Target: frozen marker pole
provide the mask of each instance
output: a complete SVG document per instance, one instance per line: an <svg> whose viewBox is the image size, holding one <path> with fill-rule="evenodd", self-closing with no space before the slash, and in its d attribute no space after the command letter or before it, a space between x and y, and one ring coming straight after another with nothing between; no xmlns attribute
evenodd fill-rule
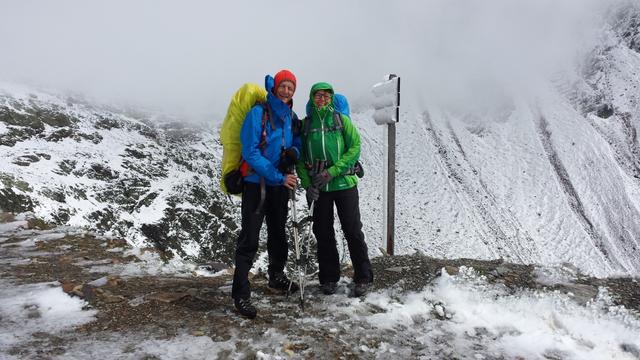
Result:
<svg viewBox="0 0 640 360"><path fill-rule="evenodd" d="M386 242L387 254L394 255L395 206L395 183L396 161L396 124L399 120L400 90L400 77L394 74L385 75L385 81L377 84L373 86L374 100L374 111L373 118L377 125L388 125L385 129L387 133L387 145L385 152L387 160L386 185L383 191L386 195L384 199L386 206L384 206L385 213L383 234Z"/></svg>

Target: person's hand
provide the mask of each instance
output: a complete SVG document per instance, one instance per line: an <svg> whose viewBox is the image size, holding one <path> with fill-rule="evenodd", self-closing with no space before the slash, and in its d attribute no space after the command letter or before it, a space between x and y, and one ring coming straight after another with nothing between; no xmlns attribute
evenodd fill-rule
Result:
<svg viewBox="0 0 640 360"><path fill-rule="evenodd" d="M292 172L292 171L295 166L296 162L298 159L297 151L293 148L289 148L281 152L278 168L282 173L288 173Z"/></svg>
<svg viewBox="0 0 640 360"><path fill-rule="evenodd" d="M325 170L324 170L318 174L313 175L312 180L313 187L320 188L324 186L330 182L332 178L332 176Z"/></svg>
<svg viewBox="0 0 640 360"><path fill-rule="evenodd" d="M283 185L287 188L292 190L295 189L295 188L297 184L297 176L294 174L286 174L285 177L284 183Z"/></svg>
<svg viewBox="0 0 640 360"><path fill-rule="evenodd" d="M320 193L318 188L311 186L307 188L306 193L307 202L310 204L315 201L319 198L319 193Z"/></svg>

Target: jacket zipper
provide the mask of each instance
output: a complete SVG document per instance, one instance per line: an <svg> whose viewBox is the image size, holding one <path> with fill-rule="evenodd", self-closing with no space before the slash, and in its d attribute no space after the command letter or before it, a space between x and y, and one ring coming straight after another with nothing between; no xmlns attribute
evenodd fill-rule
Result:
<svg viewBox="0 0 640 360"><path fill-rule="evenodd" d="M316 109L318 115L320 119L321 125L321 141L323 156L326 165L327 159L325 141L325 120L323 115L322 117L318 109ZM325 186L325 191L329 191L328 182Z"/></svg>

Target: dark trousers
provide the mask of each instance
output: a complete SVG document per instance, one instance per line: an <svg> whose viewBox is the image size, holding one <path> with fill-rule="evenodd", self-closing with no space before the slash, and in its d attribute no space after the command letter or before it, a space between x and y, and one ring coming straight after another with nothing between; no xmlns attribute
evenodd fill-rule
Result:
<svg viewBox="0 0 640 360"><path fill-rule="evenodd" d="M288 246L285 230L288 210L289 190L283 186L266 186L265 200L261 211L255 213L260 201L260 184L245 183L242 198L241 214L242 218L241 230L237 240L235 256L235 266L232 289L232 295L233 299L250 297L251 290L248 278L248 274L253 264L259 243L260 230L265 216L267 227L267 247L269 262L268 273L272 275L283 271L287 260Z"/></svg>
<svg viewBox="0 0 640 360"><path fill-rule="evenodd" d="M335 204L343 232L347 242L350 256L354 270L354 282L359 283L373 282L373 274L371 265L368 255L368 249L362 229L359 206L359 197L357 187L349 189L330 192L321 192L319 197L314 206L313 223L313 229L318 245L317 251L319 267L319 280L321 284L329 282L338 282L340 275L340 265L334 229L334 202Z"/></svg>

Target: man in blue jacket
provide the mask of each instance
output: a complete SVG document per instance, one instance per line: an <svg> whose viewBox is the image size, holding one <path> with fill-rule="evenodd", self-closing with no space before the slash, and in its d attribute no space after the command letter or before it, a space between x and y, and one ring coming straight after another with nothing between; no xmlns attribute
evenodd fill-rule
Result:
<svg viewBox="0 0 640 360"><path fill-rule="evenodd" d="M242 147L242 157L250 167L249 173L245 176L241 210L242 216L241 232L237 241L235 257L235 267L232 290L232 296L236 309L241 315L252 319L256 317L258 311L251 302L251 291L248 274L252 266L257 250L262 222L266 218L268 236L267 239L269 287L281 290L294 292L298 290L298 285L290 281L284 273L288 252L288 246L285 229L288 210L288 202L291 191L295 191L297 176L292 172L300 153L300 139L292 130L293 121L296 117L292 109L292 98L296 88L296 77L289 70L282 70L273 77L267 75L265 85L267 92L267 103L254 106L244 120L240 136Z"/></svg>

